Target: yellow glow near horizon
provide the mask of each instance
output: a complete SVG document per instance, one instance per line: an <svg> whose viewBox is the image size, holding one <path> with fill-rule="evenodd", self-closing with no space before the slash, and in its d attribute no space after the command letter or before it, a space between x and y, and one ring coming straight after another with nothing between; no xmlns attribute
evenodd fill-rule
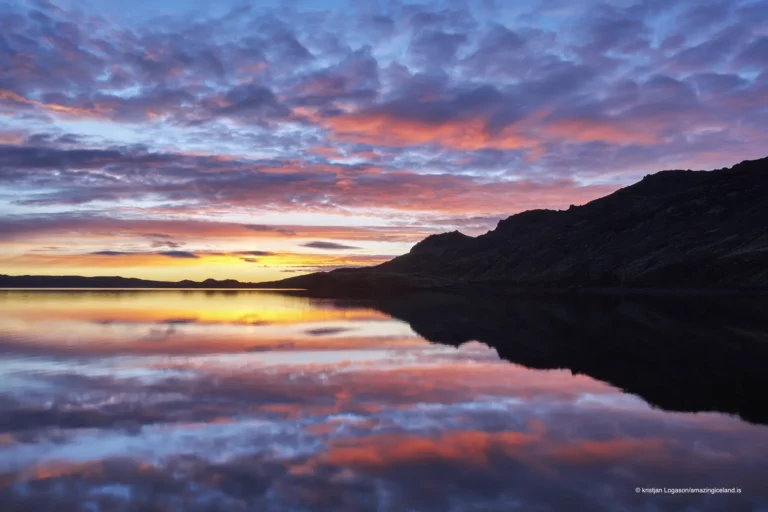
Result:
<svg viewBox="0 0 768 512"><path fill-rule="evenodd" d="M338 320L383 320L389 316L371 309L343 309L323 306L319 303L306 298L259 291L240 291L228 294L226 302L218 299L227 291L183 291L178 290L138 291L95 291L59 292L17 291L0 293L0 303L5 311L17 317L32 320L43 317L50 319L88 320L94 322L122 322L137 323L175 321L193 321L197 324L211 324L226 323L242 325L251 325L263 323L284 324ZM34 308L29 307L30 302L34 302Z"/></svg>
<svg viewBox="0 0 768 512"><path fill-rule="evenodd" d="M110 275L158 280L177 281L186 279L202 281L209 278L259 282L278 280L307 273L346 266L370 266L392 259L388 256L299 253L276 253L265 255L255 255L228 253L219 254L198 252L195 257L171 257L158 254L144 253L108 255L88 254L73 255L53 254L38 254L7 258L2 262L3 272L15 275L79 275L88 277Z"/></svg>
<svg viewBox="0 0 768 512"><path fill-rule="evenodd" d="M198 354L229 352L248 353L266 350L337 350L422 344L406 324L391 319L388 315L363 305L339 307L333 302L266 291L242 290L237 291L209 290L90 290L67 291L34 290L0 290L0 330L11 345L47 347L51 350L79 354Z"/></svg>

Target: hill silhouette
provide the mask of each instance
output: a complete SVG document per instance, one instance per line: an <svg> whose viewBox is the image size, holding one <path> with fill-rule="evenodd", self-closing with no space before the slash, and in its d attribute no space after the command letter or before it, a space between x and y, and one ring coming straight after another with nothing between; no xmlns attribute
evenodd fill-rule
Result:
<svg viewBox="0 0 768 512"><path fill-rule="evenodd" d="M475 238L456 232L429 236L417 244L406 254L374 267L340 270L290 278L270 285L336 291L343 289L406 289L451 288L461 284L499 288L531 287L536 288L599 287L719 289L768 288L768 157L713 171L663 171L646 177L639 182L581 206L573 206L566 210L530 210L500 221L494 230Z"/></svg>

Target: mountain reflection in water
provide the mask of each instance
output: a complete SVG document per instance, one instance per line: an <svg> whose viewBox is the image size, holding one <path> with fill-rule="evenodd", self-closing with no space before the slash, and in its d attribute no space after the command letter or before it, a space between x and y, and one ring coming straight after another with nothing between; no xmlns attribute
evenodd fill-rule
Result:
<svg viewBox="0 0 768 512"><path fill-rule="evenodd" d="M0 291L0 502L3 510L185 510L379 510L750 510L768 507L768 416L760 393L767 388L768 304L760 299L580 299L466 298L434 295L363 301L337 301L253 291ZM739 487L742 493L673 495L636 493L634 488Z"/></svg>

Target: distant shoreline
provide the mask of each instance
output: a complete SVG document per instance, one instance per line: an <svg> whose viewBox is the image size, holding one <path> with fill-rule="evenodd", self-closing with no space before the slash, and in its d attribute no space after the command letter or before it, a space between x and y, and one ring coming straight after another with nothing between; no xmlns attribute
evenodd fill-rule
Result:
<svg viewBox="0 0 768 512"><path fill-rule="evenodd" d="M306 289L296 288L263 288L253 287L249 288L243 287L238 288L194 287L149 287L145 288L141 287L22 287L18 286L16 287L0 287L0 291L278 291L282 292L287 291L303 291Z"/></svg>
<svg viewBox="0 0 768 512"><path fill-rule="evenodd" d="M15 276L7 275L0 275L0 289L143 289L261 289L273 287L256 283L242 282L230 279L224 280L207 279L203 281L182 280L177 282L152 280L114 276L62 276L28 275Z"/></svg>
<svg viewBox="0 0 768 512"><path fill-rule="evenodd" d="M438 293L493 296L577 296L581 295L610 296L682 297L689 296L768 296L768 288L688 288L636 287L524 286L466 284L454 283L438 286L432 286L423 284L408 286L386 287L380 281L377 285L363 287L349 286L344 283L325 283L315 286L308 282L306 287L294 286L275 286L276 282L256 283L243 283L233 280L196 282L192 281L166 282L107 276L92 277L76 276L14 276L0 275L0 291L6 292L15 291L170 291L263 291L297 293L316 297L347 298L408 295L416 293Z"/></svg>

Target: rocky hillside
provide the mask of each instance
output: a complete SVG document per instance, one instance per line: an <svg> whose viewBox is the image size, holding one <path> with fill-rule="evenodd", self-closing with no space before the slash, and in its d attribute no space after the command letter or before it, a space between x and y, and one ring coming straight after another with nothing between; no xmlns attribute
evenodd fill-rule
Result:
<svg viewBox="0 0 768 512"><path fill-rule="evenodd" d="M286 280L286 284L311 288L386 286L391 279L401 284L415 278L414 288L466 284L514 287L592 287L719 288L768 287L768 157L713 171L663 171L646 177L639 182L582 206L573 206L567 210L534 210L521 213L500 221L496 229L475 238L454 232L430 236L413 247L409 253L375 267L311 275Z"/></svg>

